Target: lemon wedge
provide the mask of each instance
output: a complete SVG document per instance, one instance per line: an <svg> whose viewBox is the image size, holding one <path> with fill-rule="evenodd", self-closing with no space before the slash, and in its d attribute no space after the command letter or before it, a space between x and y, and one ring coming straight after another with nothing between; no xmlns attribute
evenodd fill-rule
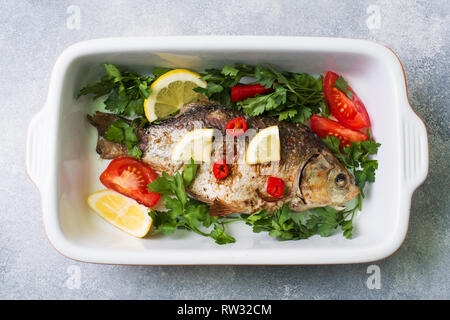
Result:
<svg viewBox="0 0 450 320"><path fill-rule="evenodd" d="M203 95L192 90L197 87L205 88L207 84L206 82L200 79L200 75L194 72L184 69L176 69L166 73L158 78L151 86L151 93L148 99L145 100L144 105L144 109L147 119L151 122L160 119L166 118L177 111L186 104L196 101L203 97Z"/></svg>
<svg viewBox="0 0 450 320"><path fill-rule="evenodd" d="M260 131L253 137L248 146L246 153L246 164L253 164L264 163L272 161L280 161L280 146L279 131L278 126L271 126Z"/></svg>
<svg viewBox="0 0 450 320"><path fill-rule="evenodd" d="M186 133L181 139L175 146L172 152L172 161L181 161L186 162L190 160L191 158L195 161L209 162L211 157L213 134L214 136L214 129L196 129Z"/></svg>
<svg viewBox="0 0 450 320"><path fill-rule="evenodd" d="M152 223L152 219L148 214L148 208L140 204L134 200L114 191L109 189L98 191L88 197L87 201L90 208L107 221L122 230L136 237L144 237L150 229Z"/></svg>

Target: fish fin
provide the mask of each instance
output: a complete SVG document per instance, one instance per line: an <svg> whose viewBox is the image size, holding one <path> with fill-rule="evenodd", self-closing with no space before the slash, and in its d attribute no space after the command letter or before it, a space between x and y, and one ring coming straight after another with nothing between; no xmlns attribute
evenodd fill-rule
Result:
<svg viewBox="0 0 450 320"><path fill-rule="evenodd" d="M103 136L99 136L97 142L96 150L102 159L114 159L121 156L125 156L128 155L128 149L122 144L106 140Z"/></svg>
<svg viewBox="0 0 450 320"><path fill-rule="evenodd" d="M122 118L110 113L106 113L97 111L94 115L87 115L87 118L90 124L97 128L99 136L103 136L104 134L111 124Z"/></svg>
<svg viewBox="0 0 450 320"><path fill-rule="evenodd" d="M241 208L231 205L220 200L217 199L211 204L209 214L213 216L222 216L242 211Z"/></svg>

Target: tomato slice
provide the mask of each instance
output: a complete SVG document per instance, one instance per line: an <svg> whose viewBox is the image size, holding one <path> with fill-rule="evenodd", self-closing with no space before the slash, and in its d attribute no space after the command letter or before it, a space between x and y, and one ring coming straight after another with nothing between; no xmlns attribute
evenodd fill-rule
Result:
<svg viewBox="0 0 450 320"><path fill-rule="evenodd" d="M272 91L274 89L270 88L266 88L263 86L259 84L255 84L251 85L236 85L231 88L231 98L232 102L235 102L243 100L254 97L259 94L264 94Z"/></svg>
<svg viewBox="0 0 450 320"><path fill-rule="evenodd" d="M280 198L283 194L285 184L283 180L280 178L270 176L268 179L267 184L267 193L275 198Z"/></svg>
<svg viewBox="0 0 450 320"><path fill-rule="evenodd" d="M329 135L336 136L341 142L340 146L341 150L344 146L350 146L350 141L354 142L365 141L368 139L367 135L359 131L347 128L343 126L337 122L314 114L311 118L311 130L315 133L321 138L324 138Z"/></svg>
<svg viewBox="0 0 450 320"><path fill-rule="evenodd" d="M335 87L334 86L339 75L331 71L328 71L325 76L323 82L324 97L329 107L331 113L339 122L347 127L354 129L359 129L367 127L370 127L370 119L364 105L349 85L347 88L352 94L352 99L349 98L346 93Z"/></svg>
<svg viewBox="0 0 450 320"><path fill-rule="evenodd" d="M226 131L228 135L235 137L240 135L244 133L248 128L248 126L244 118L240 117L230 120L226 125Z"/></svg>
<svg viewBox="0 0 450 320"><path fill-rule="evenodd" d="M229 172L229 168L228 164L226 164L225 160L220 160L216 162L215 162L213 166L213 173L216 179L224 179L228 176Z"/></svg>
<svg viewBox="0 0 450 320"><path fill-rule="evenodd" d="M149 191L147 185L156 179L158 176L151 167L146 164L131 157L126 156L113 159L104 172L101 174L100 179L103 185L135 200L139 203L149 207L154 206L160 198L160 194Z"/></svg>

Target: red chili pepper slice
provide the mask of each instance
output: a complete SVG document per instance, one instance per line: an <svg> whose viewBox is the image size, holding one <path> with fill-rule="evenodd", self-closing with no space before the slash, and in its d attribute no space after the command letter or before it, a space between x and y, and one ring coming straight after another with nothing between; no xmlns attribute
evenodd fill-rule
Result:
<svg viewBox="0 0 450 320"><path fill-rule="evenodd" d="M276 198L280 198L283 194L285 184L283 180L279 178L270 176L268 179L267 184L267 193Z"/></svg>
<svg viewBox="0 0 450 320"><path fill-rule="evenodd" d="M254 97L259 94L264 94L272 91L272 88L266 88L263 86L259 84L255 84L251 85L237 85L232 87L231 90L231 98L232 102L235 102L243 100Z"/></svg>
<svg viewBox="0 0 450 320"><path fill-rule="evenodd" d="M213 173L216 179L223 179L227 177L229 173L229 168L228 164L226 164L225 160L220 160L216 162L215 162L213 166Z"/></svg>
<svg viewBox="0 0 450 320"><path fill-rule="evenodd" d="M226 131L228 135L235 137L240 135L244 133L248 128L248 126L244 118L240 117L230 120L226 125Z"/></svg>

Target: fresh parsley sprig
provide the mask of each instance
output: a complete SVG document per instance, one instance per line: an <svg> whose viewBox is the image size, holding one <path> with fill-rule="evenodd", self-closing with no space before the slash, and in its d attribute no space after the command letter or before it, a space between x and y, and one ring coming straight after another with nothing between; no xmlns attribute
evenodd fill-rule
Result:
<svg viewBox="0 0 450 320"><path fill-rule="evenodd" d="M142 151L138 148L137 143L138 145L138 139L135 132L135 126L128 124L124 119L119 119L110 125L104 134L104 138L111 141L124 144L127 149L130 156L140 159L142 155Z"/></svg>
<svg viewBox="0 0 450 320"><path fill-rule="evenodd" d="M302 123L308 120L312 114L319 113L324 116L329 116L329 111L323 97L322 82L322 76L317 79L305 73L279 72L272 67L264 68L259 65L254 66L242 64L235 64L232 66L227 65L220 69L207 69L202 75L202 79L207 81L207 88L196 88L195 91L205 94L210 100L214 100L226 105L243 110L243 112L251 116L265 114L276 117L280 120L285 120ZM264 94L255 96L236 103L232 103L231 98L231 88L240 83L243 77L254 80L250 83L257 83L267 88L272 88L274 91Z"/></svg>
<svg viewBox="0 0 450 320"><path fill-rule="evenodd" d="M274 111L268 113L273 116L279 116L279 120L284 120L288 119L294 122L304 122L310 118L312 114L320 114L327 117L329 112L323 96L323 80L322 75L317 79L306 73L279 72L270 66L264 70L260 66L256 66L256 70L255 74L256 80L260 83L264 83L266 87L270 86L276 90L278 85L286 89L286 100ZM246 103L245 99L242 104Z"/></svg>
<svg viewBox="0 0 450 320"><path fill-rule="evenodd" d="M229 106L233 105L231 98L231 88L239 83L243 77L254 77L254 67L243 64L235 64L232 66L227 65L220 69L214 69L216 68L206 69L202 74L202 80L207 82L207 88L195 88L194 91L204 94L210 99L221 103L222 105Z"/></svg>
<svg viewBox="0 0 450 320"><path fill-rule="evenodd" d="M265 210L259 211L253 214L242 214L241 217L244 222L253 228L253 232L259 233L265 231L271 236L281 241L306 239L317 234L323 237L328 237L340 226L346 238L351 238L353 226L352 221L354 214L354 209L348 210L337 210L331 207L317 208L309 210L305 212L295 212L289 209L288 205L284 205L283 207L275 211L271 214Z"/></svg>
<svg viewBox="0 0 450 320"><path fill-rule="evenodd" d="M145 115L143 107L144 101L150 95L150 85L156 79L153 77L140 75L127 71L120 72L117 67L112 64L102 64L106 71L106 75L102 77L100 81L91 85L82 88L76 98L89 94L93 94L95 99L107 95L105 102L106 109L117 115L121 115L129 117Z"/></svg>
<svg viewBox="0 0 450 320"><path fill-rule="evenodd" d="M154 233L162 232L165 234L173 233L176 229L187 229L206 237L211 237L218 244L225 244L235 242L234 238L226 233L225 226L225 222L219 221L218 217L209 215L209 205L190 198L186 193L186 189L192 181L197 173L198 165L191 159L190 163L186 164L181 174L178 172L172 176L164 172L158 178L148 185L150 191L159 193L163 195L163 202L167 211L161 211L151 210L149 214L153 220L153 224L155 227ZM213 225L213 229L209 232L205 230Z"/></svg>

